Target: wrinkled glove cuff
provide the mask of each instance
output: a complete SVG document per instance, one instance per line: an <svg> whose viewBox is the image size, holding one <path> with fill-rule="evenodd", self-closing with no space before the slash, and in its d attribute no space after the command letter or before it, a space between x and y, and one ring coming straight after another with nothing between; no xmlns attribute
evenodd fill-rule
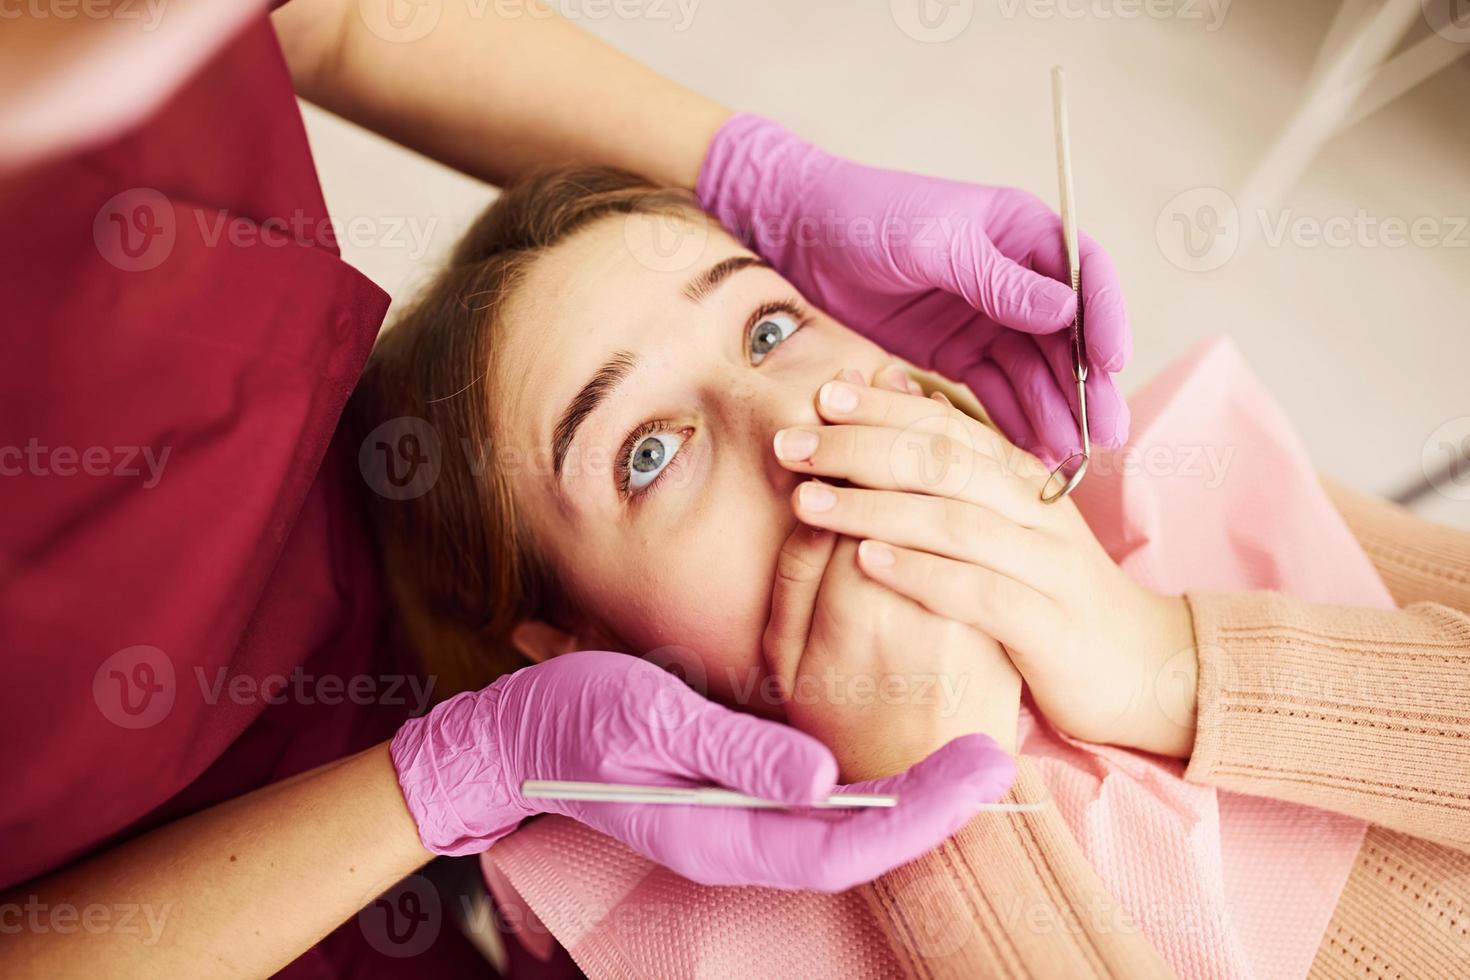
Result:
<svg viewBox="0 0 1470 980"><path fill-rule="evenodd" d="M509 777L501 745L497 744L494 725L485 721L494 718L510 674L481 691L463 693L440 704L424 716L408 720L390 741L390 754L405 801L424 845L432 853L458 856L481 853L533 813L518 792L519 781Z"/></svg>
<svg viewBox="0 0 1470 980"><path fill-rule="evenodd" d="M694 189L701 208L718 220L732 235L782 270L799 229L794 227L805 190L837 161L827 153L773 121L757 115L740 112L726 121L712 140Z"/></svg>

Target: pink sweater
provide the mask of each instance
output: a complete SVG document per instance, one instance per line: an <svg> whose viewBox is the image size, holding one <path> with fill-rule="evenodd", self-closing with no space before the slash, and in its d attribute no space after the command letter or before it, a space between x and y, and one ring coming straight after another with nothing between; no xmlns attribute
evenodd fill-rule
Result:
<svg viewBox="0 0 1470 980"><path fill-rule="evenodd" d="M1189 594L1201 656L1198 737L1185 778L1224 789L1302 803L1359 817L1372 822L1313 965L1313 977L1470 977L1470 533L1432 525L1381 501L1329 486L1333 499L1402 609L1387 611L1316 605L1275 593ZM916 977L1049 976L1155 976L1169 973L1142 935L1127 925L1054 809L976 821L934 852L860 890L904 973ZM1034 771L1024 764L1013 797L1033 800L1043 791ZM951 926L973 921L973 931L960 942Z"/></svg>

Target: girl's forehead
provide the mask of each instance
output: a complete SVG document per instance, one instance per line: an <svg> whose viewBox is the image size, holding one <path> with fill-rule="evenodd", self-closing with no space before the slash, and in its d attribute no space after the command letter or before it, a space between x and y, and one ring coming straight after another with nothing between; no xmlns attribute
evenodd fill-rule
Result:
<svg viewBox="0 0 1470 980"><path fill-rule="evenodd" d="M537 256L526 268L502 308L494 369L496 388L509 396L494 399L517 431L516 440L533 440L550 434L548 417L616 351L644 351L666 333L656 328L675 309L690 302L683 294L691 277L709 265L746 251L730 236L718 227L681 240L698 243L697 252L681 256L679 239L665 239L656 252L650 234L688 234L677 227L690 225L694 219L658 214L634 214L603 217Z"/></svg>

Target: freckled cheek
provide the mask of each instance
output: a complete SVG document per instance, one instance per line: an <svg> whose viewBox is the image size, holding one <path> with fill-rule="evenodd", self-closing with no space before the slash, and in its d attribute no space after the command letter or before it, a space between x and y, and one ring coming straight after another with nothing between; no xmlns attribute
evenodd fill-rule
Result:
<svg viewBox="0 0 1470 980"><path fill-rule="evenodd" d="M730 533L683 539L674 554L648 555L639 572L630 575L629 601L608 617L618 632L636 651L645 654L668 647L686 648L704 675L702 689L712 698L729 703L737 699L740 691L760 681L765 671L760 645L768 610L774 555L748 536ZM659 656L686 659L683 651L664 650Z"/></svg>

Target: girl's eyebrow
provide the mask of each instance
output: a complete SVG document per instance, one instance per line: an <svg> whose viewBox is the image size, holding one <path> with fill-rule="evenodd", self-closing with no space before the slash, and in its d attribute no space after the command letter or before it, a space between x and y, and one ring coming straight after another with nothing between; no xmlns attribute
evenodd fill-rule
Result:
<svg viewBox="0 0 1470 980"><path fill-rule="evenodd" d="M564 461L578 428L631 372L637 366L637 358L629 351L616 351L593 375L568 404L554 427L552 449L554 474L557 480L561 478Z"/></svg>
<svg viewBox="0 0 1470 980"><path fill-rule="evenodd" d="M699 303L709 296L718 286L736 272L751 267L769 268L769 264L759 257L751 254L743 254L727 258L697 274L684 286L682 291L684 296L694 302Z"/></svg>
<svg viewBox="0 0 1470 980"><path fill-rule="evenodd" d="M572 399L562 413L553 429L552 452L554 477L560 482L565 458L580 426L612 393L637 366L637 357L628 351L617 351L594 374ZM733 274L747 268L770 268L767 262L753 254L741 254L724 259L695 275L682 289L683 295L694 302L700 303Z"/></svg>

